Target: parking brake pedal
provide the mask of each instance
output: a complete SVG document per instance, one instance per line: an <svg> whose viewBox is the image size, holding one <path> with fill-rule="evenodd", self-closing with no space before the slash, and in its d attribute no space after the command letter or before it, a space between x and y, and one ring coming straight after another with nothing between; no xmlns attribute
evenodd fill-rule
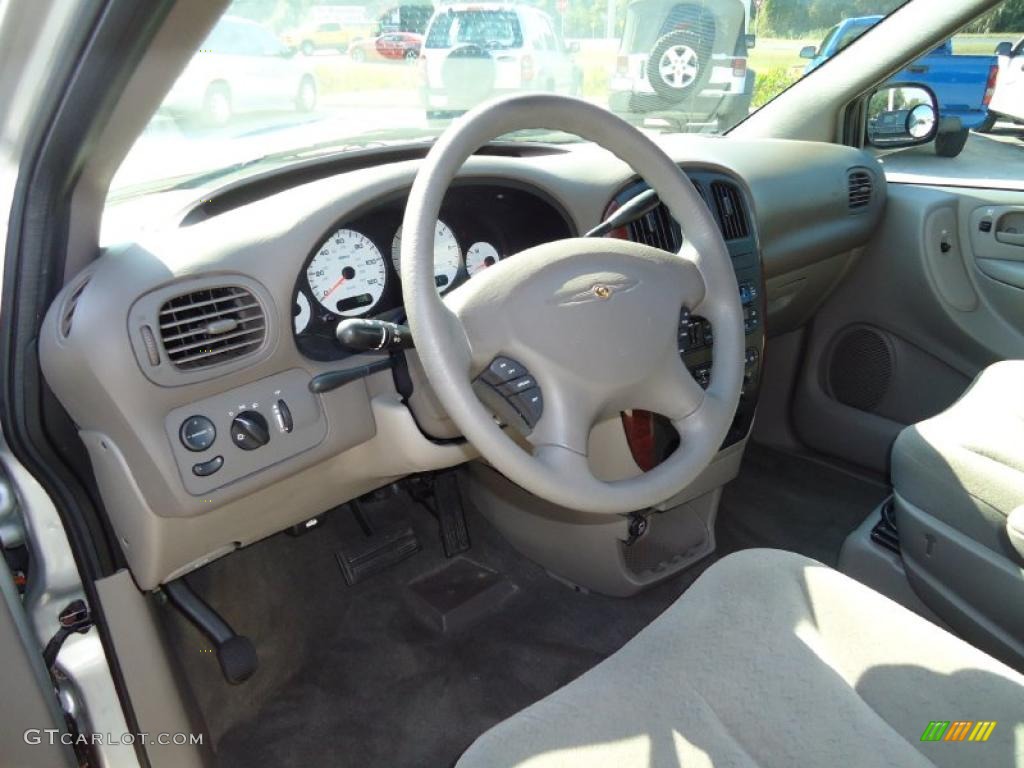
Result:
<svg viewBox="0 0 1024 768"><path fill-rule="evenodd" d="M162 589L171 603L205 635L214 646L219 664L225 679L232 684L238 684L251 677L258 667L258 660L254 645L247 637L237 634L220 615L196 594L183 578L163 584Z"/></svg>

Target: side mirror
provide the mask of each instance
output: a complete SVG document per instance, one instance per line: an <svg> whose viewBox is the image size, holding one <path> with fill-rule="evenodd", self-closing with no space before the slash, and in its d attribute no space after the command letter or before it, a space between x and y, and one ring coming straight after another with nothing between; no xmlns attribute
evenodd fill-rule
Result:
<svg viewBox="0 0 1024 768"><path fill-rule="evenodd" d="M1012 43L1005 41L998 43L995 49L995 56L1010 56L1013 48Z"/></svg>
<svg viewBox="0 0 1024 768"><path fill-rule="evenodd" d="M810 46L806 46L801 49L799 54L800 58L809 59L814 59L817 55L817 48L812 45Z"/></svg>
<svg viewBox="0 0 1024 768"><path fill-rule="evenodd" d="M925 86L911 83L903 84L897 83L884 86L873 93L868 101L865 135L868 144L881 149L903 148L928 143L935 138L939 125L937 102L933 92Z"/></svg>
<svg viewBox="0 0 1024 768"><path fill-rule="evenodd" d="M581 48L579 41L572 41L567 43L566 44L565 49L567 53L579 53Z"/></svg>
<svg viewBox="0 0 1024 768"><path fill-rule="evenodd" d="M745 46L748 50L754 48L756 43L756 35L752 34L747 34L744 39L745 41Z"/></svg>

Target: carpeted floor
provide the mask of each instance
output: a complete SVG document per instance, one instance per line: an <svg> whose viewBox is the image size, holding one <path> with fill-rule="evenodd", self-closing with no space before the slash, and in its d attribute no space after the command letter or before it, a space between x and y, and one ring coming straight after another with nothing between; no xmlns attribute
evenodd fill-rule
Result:
<svg viewBox="0 0 1024 768"><path fill-rule="evenodd" d="M889 493L888 487L816 460L748 445L739 477L724 488L716 528L718 557L750 547L767 547L791 550L833 566L837 565L840 548L844 540Z"/></svg>
<svg viewBox="0 0 1024 768"><path fill-rule="evenodd" d="M190 583L239 631L255 641L261 664L256 676L239 687L225 685L201 635L170 610L166 611L168 628L202 712L222 766L449 766L482 731L580 675L617 649L675 600L697 576L694 571L627 600L573 591L518 555L482 517L471 513L469 523L473 546L467 557L505 575L519 590L501 609L460 635L444 636L418 621L408 606L407 582L444 565L434 520L402 495L369 507L376 522L410 514L424 549L391 569L352 587L345 585L335 557L340 541L352 534L352 519L345 514L328 515L322 528L298 539L281 534L229 556L190 576ZM726 489L717 527L720 554L750 546L783 546L834 564L843 538L884 495L885 489L797 457L749 449L740 478Z"/></svg>

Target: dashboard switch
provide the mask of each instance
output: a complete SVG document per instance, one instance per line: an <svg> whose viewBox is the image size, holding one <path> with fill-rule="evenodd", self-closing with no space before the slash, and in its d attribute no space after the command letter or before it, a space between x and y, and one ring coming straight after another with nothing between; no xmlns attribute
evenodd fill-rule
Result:
<svg viewBox="0 0 1024 768"><path fill-rule="evenodd" d="M259 413L255 411L242 411L233 420L231 426L231 438L233 443L242 450L251 451L266 445L271 440L267 420Z"/></svg>
<svg viewBox="0 0 1024 768"><path fill-rule="evenodd" d="M282 399L278 399L274 408L274 412L279 430L283 433L291 433L294 425L291 412L286 402Z"/></svg>
<svg viewBox="0 0 1024 768"><path fill-rule="evenodd" d="M199 415L195 415L186 419L181 425L179 432L180 441L188 451L199 452L204 451L212 445L216 437L216 429L213 423L209 418Z"/></svg>
<svg viewBox="0 0 1024 768"><path fill-rule="evenodd" d="M193 474L199 477L207 477L217 472L223 465L224 461L222 456L218 455L207 461L198 463L192 466L192 470Z"/></svg>

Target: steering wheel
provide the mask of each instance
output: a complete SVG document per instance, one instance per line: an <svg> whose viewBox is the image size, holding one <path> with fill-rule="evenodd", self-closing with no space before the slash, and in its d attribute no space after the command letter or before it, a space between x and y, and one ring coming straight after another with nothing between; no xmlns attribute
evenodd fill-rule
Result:
<svg viewBox="0 0 1024 768"><path fill-rule="evenodd" d="M563 507L591 513L622 514L663 503L687 487L712 460L724 440L738 404L744 370L743 322L735 273L716 222L688 178L650 138L601 107L579 100L546 93L505 97L477 107L451 126L431 148L413 183L403 222L401 274L409 323L424 370L440 402L467 439L493 467L534 495ZM539 128L563 131L590 140L618 156L654 188L686 236L678 254L623 240L571 238L533 247L484 270L442 299L435 285L433 257L435 223L447 188L467 158L488 141L514 131ZM594 476L587 458L589 434L598 421L628 409L643 409L667 416L680 435L680 447L656 468L635 477L608 483ZM471 382L500 355L524 365L540 386L544 412L526 438L534 450L526 452L499 424L475 394ZM679 358L677 334L682 308L711 320L716 338L710 384L704 391Z"/></svg>

